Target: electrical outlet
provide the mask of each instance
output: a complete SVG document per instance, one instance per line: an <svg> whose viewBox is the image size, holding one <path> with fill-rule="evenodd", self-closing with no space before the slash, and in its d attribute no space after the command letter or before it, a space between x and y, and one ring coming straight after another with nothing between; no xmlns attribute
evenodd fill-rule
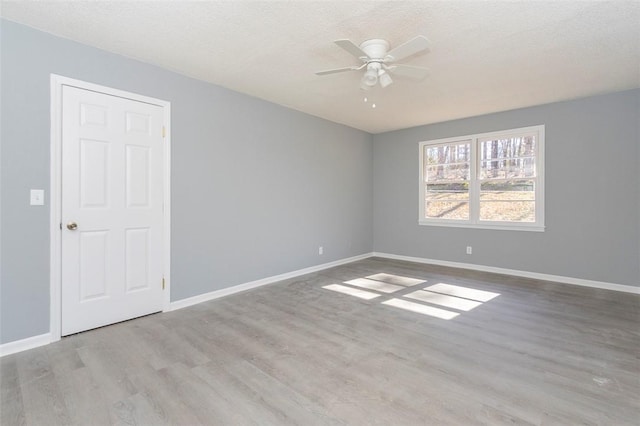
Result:
<svg viewBox="0 0 640 426"><path fill-rule="evenodd" d="M472 253L472 246L467 246L466 249L466 253L467 255L471 255Z"/></svg>
<svg viewBox="0 0 640 426"><path fill-rule="evenodd" d="M44 205L44 190L38 189L31 189L30 192L30 205Z"/></svg>
<svg viewBox="0 0 640 426"><path fill-rule="evenodd" d="M323 246L319 246L318 250L318 254L321 255L323 255Z"/></svg>

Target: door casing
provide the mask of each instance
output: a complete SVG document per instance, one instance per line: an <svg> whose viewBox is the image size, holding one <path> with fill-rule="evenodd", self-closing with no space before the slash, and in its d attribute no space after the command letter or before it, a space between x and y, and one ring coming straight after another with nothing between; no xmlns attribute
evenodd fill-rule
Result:
<svg viewBox="0 0 640 426"><path fill-rule="evenodd" d="M164 157L163 172L164 182L163 195L164 199L163 210L163 248L162 263L164 282L163 312L170 310L170 213L171 141L170 103L166 101L61 76L52 73L50 77L51 103L50 107L51 115L50 178L50 330L51 342L60 340L61 336L61 231L62 187L61 171L62 163L62 86L69 86L160 106L163 110L163 121L165 130L164 141Z"/></svg>

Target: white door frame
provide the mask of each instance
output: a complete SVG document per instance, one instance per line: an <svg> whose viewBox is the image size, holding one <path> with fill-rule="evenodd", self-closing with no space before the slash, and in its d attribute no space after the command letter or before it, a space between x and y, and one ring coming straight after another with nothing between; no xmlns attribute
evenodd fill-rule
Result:
<svg viewBox="0 0 640 426"><path fill-rule="evenodd" d="M50 112L51 123L50 172L50 320L50 333L52 342L60 340L61 336L61 216L62 204L61 200L62 188L61 176L62 158L62 92L63 86L70 86L146 103L163 107L163 120L165 129L164 142L164 156L163 173L164 183L163 194L164 198L163 207L163 255L162 259L164 284L163 312L170 310L170 199L171 156L170 125L170 102L65 77L51 73L50 80L51 99Z"/></svg>

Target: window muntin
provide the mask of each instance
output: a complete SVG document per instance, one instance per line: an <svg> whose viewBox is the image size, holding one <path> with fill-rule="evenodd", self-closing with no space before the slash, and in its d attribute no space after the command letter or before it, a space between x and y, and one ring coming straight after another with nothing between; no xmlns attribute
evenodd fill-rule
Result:
<svg viewBox="0 0 640 426"><path fill-rule="evenodd" d="M486 228L543 230L543 163L544 125L526 128L424 142L420 143L421 167L420 192L420 223L429 225L466 226Z"/></svg>

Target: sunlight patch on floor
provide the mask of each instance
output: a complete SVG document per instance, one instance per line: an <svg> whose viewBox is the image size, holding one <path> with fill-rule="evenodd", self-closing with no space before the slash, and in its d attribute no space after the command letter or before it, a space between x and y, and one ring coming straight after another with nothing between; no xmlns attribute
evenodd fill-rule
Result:
<svg viewBox="0 0 640 426"><path fill-rule="evenodd" d="M412 312L447 320L453 319L461 314L472 310L500 295L497 293L440 282L411 292L411 287L422 286L428 281L424 280L384 273L379 273L365 277L352 279L339 284L333 284L322 287L323 288L362 299L371 300L383 296L389 297L393 293L393 298L379 302L382 304Z"/></svg>
<svg viewBox="0 0 640 426"><path fill-rule="evenodd" d="M452 296L483 302L486 302L500 295L501 294L459 286L443 283L440 283L424 288L424 290L437 293L446 294Z"/></svg>
<svg viewBox="0 0 640 426"><path fill-rule="evenodd" d="M382 304L391 306L413 312L435 317L442 319L449 320L458 316L459 314L454 312L417 303L395 298L382 302Z"/></svg>
<svg viewBox="0 0 640 426"><path fill-rule="evenodd" d="M322 287L322 288L353 296L356 297L367 300L370 300L380 296L380 294L375 293L357 289L350 287L345 286L338 284L332 284Z"/></svg>
<svg viewBox="0 0 640 426"><path fill-rule="evenodd" d="M365 278L357 278L352 280L346 281L343 283L355 286L377 291L384 293L393 293L397 291L405 289L405 287Z"/></svg>
<svg viewBox="0 0 640 426"><path fill-rule="evenodd" d="M483 303L458 297L445 295L422 290L419 290L412 293L407 294L403 297L433 304L463 311L469 311L482 304Z"/></svg>
<svg viewBox="0 0 640 426"><path fill-rule="evenodd" d="M400 285L408 287L424 283L427 282L424 280L407 277L390 274L384 273L379 273L372 275L366 277L366 278L374 280L386 282L392 284Z"/></svg>

